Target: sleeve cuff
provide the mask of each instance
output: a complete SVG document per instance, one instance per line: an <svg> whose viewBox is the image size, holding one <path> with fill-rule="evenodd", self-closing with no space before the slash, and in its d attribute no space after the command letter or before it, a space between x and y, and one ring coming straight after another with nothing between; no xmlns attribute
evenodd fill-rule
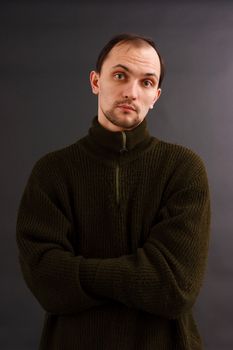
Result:
<svg viewBox="0 0 233 350"><path fill-rule="evenodd" d="M95 285L95 279L97 271L99 265L101 260L99 259L89 259L83 258L81 261L79 266L79 270L80 282L84 290L89 294L96 296Z"/></svg>

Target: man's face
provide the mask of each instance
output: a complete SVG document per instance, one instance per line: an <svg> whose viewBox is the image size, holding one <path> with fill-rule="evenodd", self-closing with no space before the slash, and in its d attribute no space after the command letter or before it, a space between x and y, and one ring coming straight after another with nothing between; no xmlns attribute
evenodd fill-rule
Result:
<svg viewBox="0 0 233 350"><path fill-rule="evenodd" d="M160 75L160 63L158 55L154 49L150 45L146 43L141 46L137 46L133 43L120 43L111 50L103 63L100 75L96 71L91 71L90 78L93 93L98 95L98 119L101 125L112 131L116 131L129 130L134 128L142 122L146 116L149 110L160 96L161 89L157 89Z"/></svg>

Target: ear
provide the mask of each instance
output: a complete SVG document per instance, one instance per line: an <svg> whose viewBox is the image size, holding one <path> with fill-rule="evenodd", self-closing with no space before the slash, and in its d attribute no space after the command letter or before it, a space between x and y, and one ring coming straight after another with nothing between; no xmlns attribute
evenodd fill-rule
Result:
<svg viewBox="0 0 233 350"><path fill-rule="evenodd" d="M91 71L90 76L90 82L92 90L93 93L97 95L99 92L99 73L98 73L95 71Z"/></svg>
<svg viewBox="0 0 233 350"><path fill-rule="evenodd" d="M155 103L159 98L161 94L162 91L161 88L158 88L156 92L156 95L152 104L150 107L150 109L153 109L153 107Z"/></svg>

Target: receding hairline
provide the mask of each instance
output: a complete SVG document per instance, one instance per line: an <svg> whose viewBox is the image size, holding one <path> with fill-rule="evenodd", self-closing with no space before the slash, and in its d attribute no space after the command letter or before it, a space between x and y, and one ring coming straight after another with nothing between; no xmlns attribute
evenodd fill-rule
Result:
<svg viewBox="0 0 233 350"><path fill-rule="evenodd" d="M145 40L136 38L137 39L129 40L123 40L114 45L108 53L105 58L111 56L112 52L113 50L114 52L114 48L116 48L125 44L129 44L129 47L127 51L131 49L129 48L132 47L132 46L138 48L144 48L144 47L153 49L156 54L158 61L160 65L160 74L161 72L161 67L160 58L158 53L154 47L147 42ZM156 78L159 82L159 76L158 78L156 73ZM121 66L121 64L118 64L118 66ZM103 63L104 65L104 62Z"/></svg>
<svg viewBox="0 0 233 350"><path fill-rule="evenodd" d="M152 48L156 53L159 58L159 55L156 49L151 44L144 40L140 38L136 38L132 39L124 39L115 44L108 53L109 55L113 49L120 46L125 44L129 44L129 46L133 46L137 48L148 47L148 48Z"/></svg>

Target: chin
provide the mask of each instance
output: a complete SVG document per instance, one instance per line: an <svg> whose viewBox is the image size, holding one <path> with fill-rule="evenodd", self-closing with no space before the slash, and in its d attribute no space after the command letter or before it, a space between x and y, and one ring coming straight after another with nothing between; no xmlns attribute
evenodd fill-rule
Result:
<svg viewBox="0 0 233 350"><path fill-rule="evenodd" d="M132 129L139 125L141 122L142 121L138 118L133 118L135 119L130 118L130 119L121 120L117 120L113 122L116 125L122 128L127 129Z"/></svg>

